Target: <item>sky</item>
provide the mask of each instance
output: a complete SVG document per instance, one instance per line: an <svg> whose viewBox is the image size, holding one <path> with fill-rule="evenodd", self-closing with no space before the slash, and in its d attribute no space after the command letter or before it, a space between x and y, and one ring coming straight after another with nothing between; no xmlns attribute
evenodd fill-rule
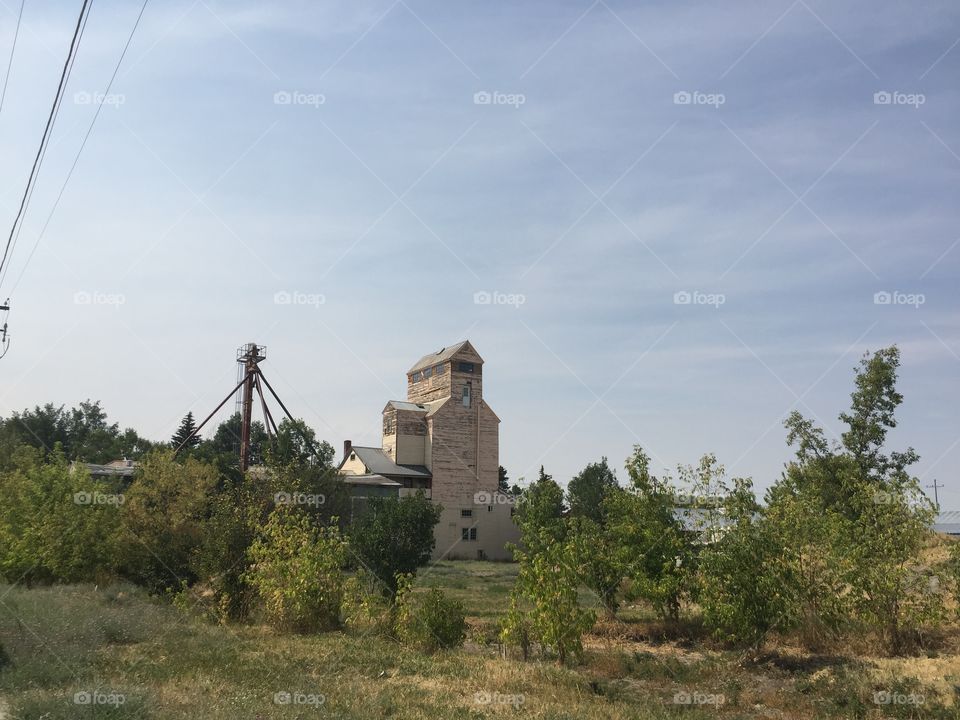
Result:
<svg viewBox="0 0 960 720"><path fill-rule="evenodd" d="M750 476L761 491L777 480L791 455L781 421L796 408L837 439L859 356L896 342L902 350L900 423L889 437L890 450L914 446L922 458L915 470L924 486L938 480L943 508L960 510L960 295L956 286L960 260L960 5L948 2L790 2L688 3L603 0L460 3L409 0L257 3L180 0L148 4L109 94L104 91L141 7L138 1L95 0L0 298L10 296L11 349L0 362L0 415L39 404L100 399L112 419L153 439L169 438L187 411L204 417L236 381L235 348L252 341L268 347L263 370L289 407L332 443L379 444L382 406L406 395L406 370L421 356L468 337L484 359L484 397L500 418L500 457L512 481L534 478L541 464L561 483L604 455L619 472L635 444L643 445L659 470L715 453L730 476ZM56 87L81 3L26 1L0 121L0 229L8 234ZM0 70L7 64L19 6L16 0L0 0ZM99 104L102 109L60 201L55 203Z"/></svg>

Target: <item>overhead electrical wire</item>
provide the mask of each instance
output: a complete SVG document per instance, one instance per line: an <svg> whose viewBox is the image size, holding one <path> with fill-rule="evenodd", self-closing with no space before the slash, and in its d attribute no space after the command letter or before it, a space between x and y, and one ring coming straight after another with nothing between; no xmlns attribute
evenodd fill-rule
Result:
<svg viewBox="0 0 960 720"><path fill-rule="evenodd" d="M15 236L20 225L35 183L56 117L60 106L82 33L89 11L91 0L83 0L81 10L75 27L66 59L61 74L54 101L47 119L43 134L28 179L16 216L10 230L2 258L0 258L0 269L5 274Z"/></svg>
<svg viewBox="0 0 960 720"><path fill-rule="evenodd" d="M103 101L98 103L93 117L88 127L68 173L62 185L55 201L13 286L11 293L16 290L30 262L38 247L66 189L96 122L115 81L122 63L134 37L149 0L144 0L134 24L128 36L103 95ZM0 276L0 285L2 285L9 265Z"/></svg>
<svg viewBox="0 0 960 720"><path fill-rule="evenodd" d="M36 181L39 176L39 170L42 166L47 152L50 146L49 136L46 143L42 148L42 152L37 169L37 174L30 187L24 208L24 215L29 208L36 185ZM51 128L55 126L62 106L62 100L78 54L74 51L66 75L67 81L64 85L64 89L54 114ZM11 260L15 251L23 228L22 219L16 230L12 244L9 250ZM77 49L79 49L79 42L83 36L89 15L89 8L80 29ZM0 273L0 286L4 282L11 263L8 261Z"/></svg>
<svg viewBox="0 0 960 720"><path fill-rule="evenodd" d="M0 92L0 112L2 112L6 92L11 70L22 18L25 0L21 0L17 21L8 61L8 66L6 70L2 89Z"/></svg>

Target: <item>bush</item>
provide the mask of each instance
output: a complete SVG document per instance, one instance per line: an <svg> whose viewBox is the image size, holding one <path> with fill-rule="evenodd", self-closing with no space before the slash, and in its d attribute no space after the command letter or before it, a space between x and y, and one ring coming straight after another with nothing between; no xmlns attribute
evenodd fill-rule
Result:
<svg viewBox="0 0 960 720"><path fill-rule="evenodd" d="M249 549L251 566L245 578L261 597L268 622L279 629L307 632L338 627L345 594L345 579L343 571L347 553L347 544L336 525L316 528L302 511L286 506L278 506L271 514L264 528Z"/></svg>
<svg viewBox="0 0 960 720"><path fill-rule="evenodd" d="M403 642L414 645L427 652L461 646L466 636L466 624L464 608L461 602L449 599L438 589L434 588L425 593L413 593L411 587L412 576L404 575L397 578L398 591L396 601L396 636Z"/></svg>
<svg viewBox="0 0 960 720"><path fill-rule="evenodd" d="M13 469L0 474L0 490L4 500L0 507L0 574L10 582L77 582L98 581L115 574L122 497L106 484L92 481L85 468L69 466L58 447L45 463L38 450L22 446L11 461Z"/></svg>
<svg viewBox="0 0 960 720"><path fill-rule="evenodd" d="M156 592L172 588L179 589L184 582L191 583L196 579L192 566L193 556L201 544L210 510L212 496L219 479L213 466L191 458L182 463L176 462L171 451L158 451L147 456L126 493L123 514L124 521L122 571L125 577Z"/></svg>

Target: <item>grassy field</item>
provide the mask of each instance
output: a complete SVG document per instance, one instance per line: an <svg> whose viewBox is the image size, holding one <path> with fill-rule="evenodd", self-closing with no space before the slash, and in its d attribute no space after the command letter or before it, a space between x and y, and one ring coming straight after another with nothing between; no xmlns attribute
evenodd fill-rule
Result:
<svg viewBox="0 0 960 720"><path fill-rule="evenodd" d="M670 641L643 608L627 608L619 621L602 621L586 639L586 655L581 665L562 669L552 663L501 658L491 638L517 572L515 565L474 562L441 562L420 572L419 586L440 588L466 605L472 629L464 649L425 656L371 633L348 631L310 636L283 636L261 626L217 626L129 586L67 586L30 589L0 585L0 664L0 717L54 720L61 718L470 718L518 716L555 719L658 718L955 718L954 696L960 688L960 656L955 649L920 658L892 659L847 656L842 652L815 657L782 647L752 661L706 642Z"/></svg>

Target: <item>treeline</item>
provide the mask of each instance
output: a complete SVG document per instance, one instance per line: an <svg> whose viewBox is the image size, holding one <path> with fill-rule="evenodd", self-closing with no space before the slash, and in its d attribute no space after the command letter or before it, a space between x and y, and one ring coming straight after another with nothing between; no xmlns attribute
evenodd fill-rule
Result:
<svg viewBox="0 0 960 720"><path fill-rule="evenodd" d="M900 354L895 346L865 356L857 369L850 410L839 414L845 429L839 443L830 443L817 425L794 411L785 422L788 442L796 454L760 503L749 479L728 479L713 454L704 456L696 466L680 466L677 477L652 471L650 457L639 446L626 464L628 483L619 486L605 461L590 466L569 484L567 494L545 471L519 498L516 515L522 531L519 578L500 637L527 657L535 648L563 662L582 651L581 636L593 626L595 613L584 609L577 596L578 585L589 588L603 612L613 617L622 602L645 602L677 633L700 624L717 640L757 650L770 638L787 636L816 651L848 640L869 641L896 655L933 643L947 616L947 592L957 593L960 556L954 543L950 561L934 563L924 555L935 539L931 527L935 510L908 469L919 459L914 450L886 452L886 432L896 426L895 412L903 397L895 390Z"/></svg>
<svg viewBox="0 0 960 720"><path fill-rule="evenodd" d="M673 634L703 640L703 629L717 641L757 651L769 640L786 637L816 651L844 641L870 642L895 655L935 644L960 587L960 544L953 544L949 560L931 560L933 508L909 469L919 460L915 450L888 451L886 441L902 398L896 388L900 354L894 346L862 358L839 442L829 442L820 428L797 412L786 419L787 441L796 454L760 502L749 478L730 478L712 454L673 473L655 471L647 453L638 446L626 463L626 482L620 483L604 458L570 480L566 492L541 468L540 477L516 496L516 520L521 530L518 578L498 631L501 646L566 662L582 654L582 638L597 622L597 612L583 602L584 587L610 621L625 603L646 605ZM440 508L421 495L358 501L336 474L333 449L301 421L283 423L279 438L256 437L261 465L241 474L234 455L239 416L224 422L208 440L189 443L177 457L171 449L191 434L193 419L188 415L170 442L150 446L109 424L97 402L68 412L48 405L0 423L0 575L8 582L26 583L131 581L223 622L264 621L287 631L311 632L349 625L387 634L428 650L463 643L466 629L463 607L436 590L413 592L412 575L431 558ZM132 479L95 480L77 459L104 462L119 454L141 458ZM507 472L501 469L500 488L508 486Z"/></svg>
<svg viewBox="0 0 960 720"><path fill-rule="evenodd" d="M416 598L410 591L410 578L431 556L440 509L423 496L371 499L356 505L336 472L331 445L319 442L303 421L285 421L272 441L263 438L262 463L241 474L230 449L236 417L221 425L212 438L175 455L170 443L157 444L141 454L132 478L97 478L73 458L104 461L113 456L122 434L106 422L98 403L84 403L83 422L72 423L73 414L50 406L6 420L0 480L0 576L8 583L34 584L129 581L205 614L217 622L263 621L287 631L308 632L373 621L428 648L463 641L463 608L436 594ZM39 418L51 420L44 435L34 423L23 437L9 428Z"/></svg>

